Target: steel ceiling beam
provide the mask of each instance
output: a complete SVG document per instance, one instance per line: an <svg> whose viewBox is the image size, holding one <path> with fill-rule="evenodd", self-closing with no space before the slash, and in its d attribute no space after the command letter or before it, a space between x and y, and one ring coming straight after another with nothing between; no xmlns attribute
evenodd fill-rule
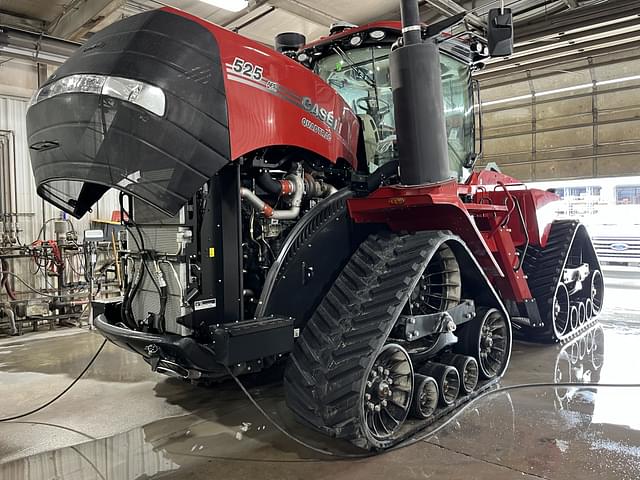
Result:
<svg viewBox="0 0 640 480"><path fill-rule="evenodd" d="M638 5L637 0L618 0L614 2L605 2L595 5L582 7L555 14L543 22L533 22L529 24L523 24L517 25L514 31L516 43L535 39L541 37L555 35L571 30L588 27L592 25L613 21L627 17L638 16Z"/></svg>
<svg viewBox="0 0 640 480"><path fill-rule="evenodd" d="M125 4L125 0L75 0L65 7L65 11L47 27L47 33L54 36L64 38L79 38L101 21L103 19L114 12Z"/></svg>
<svg viewBox="0 0 640 480"><path fill-rule="evenodd" d="M560 35L556 34L545 37L539 37L526 43L516 44L515 49L515 53L534 48L539 48L544 45L546 45L553 49L555 42L562 43L577 41L588 36L603 35L609 34L614 31L633 28L640 31L640 19L636 18L630 18L630 19L607 25L599 26L595 26L587 30L583 30L565 35Z"/></svg>
<svg viewBox="0 0 640 480"><path fill-rule="evenodd" d="M295 0L269 0L268 3L277 8L297 16L314 23L325 26L329 26L334 23L343 20L299 1Z"/></svg>
<svg viewBox="0 0 640 480"><path fill-rule="evenodd" d="M507 70L491 70L488 66L485 70L475 73L474 77L481 81L497 79L505 79L504 84L513 83L509 79L509 75L525 72L556 67L560 70L559 66L571 62L582 60L589 57L596 57L624 51L628 51L633 54L640 48L640 40L637 40L614 45L608 45L585 52L578 52L553 58L543 57L533 62L511 68Z"/></svg>
<svg viewBox="0 0 640 480"><path fill-rule="evenodd" d="M426 4L432 7L443 15L449 17L461 13L467 13L466 20L470 23L479 28L485 28L486 22L476 15L469 12L466 8L452 0L426 0Z"/></svg>
<svg viewBox="0 0 640 480"><path fill-rule="evenodd" d="M0 9L0 24L5 25L11 25L23 29L35 31L44 31L46 22L36 19L21 15L16 15L15 13Z"/></svg>
<svg viewBox="0 0 640 480"><path fill-rule="evenodd" d="M80 44L32 32L22 30L11 27L0 26L0 55L7 56L13 58L20 58L51 65L61 65L80 45Z"/></svg>
<svg viewBox="0 0 640 480"><path fill-rule="evenodd" d="M512 69L522 67L526 69L529 64L542 60L548 59L554 56L561 56L567 54L577 53L589 55L591 51L600 48L605 48L614 44L621 44L640 40L640 31L635 30L607 37L584 42L577 43L556 48L551 48L529 53L526 51L518 53L506 60L487 64L487 71L493 72L508 73ZM536 47L537 51L541 47ZM590 48L589 52L585 51Z"/></svg>

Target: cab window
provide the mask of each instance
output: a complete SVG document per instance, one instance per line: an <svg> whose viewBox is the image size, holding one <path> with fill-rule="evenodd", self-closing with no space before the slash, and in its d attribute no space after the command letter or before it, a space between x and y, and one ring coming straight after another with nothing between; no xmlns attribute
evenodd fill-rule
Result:
<svg viewBox="0 0 640 480"><path fill-rule="evenodd" d="M389 63L390 46L375 45L348 50L335 49L333 53L319 60L315 65L315 72L340 94L361 119L367 160L370 172L387 162L397 158L397 148ZM466 159L474 150L474 113L470 87L471 81L469 68L465 64L441 53L441 65L449 158L452 178L462 179Z"/></svg>

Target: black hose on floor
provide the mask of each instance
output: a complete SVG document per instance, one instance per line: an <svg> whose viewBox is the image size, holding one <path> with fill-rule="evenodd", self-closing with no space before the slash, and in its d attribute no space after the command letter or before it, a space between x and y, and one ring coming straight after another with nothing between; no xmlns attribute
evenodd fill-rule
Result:
<svg viewBox="0 0 640 480"><path fill-rule="evenodd" d="M603 384L574 382L556 383L544 382L519 384L502 387L487 391L475 397L465 404L443 423L421 435L403 441L385 450L350 454L335 452L316 447L293 435L277 422L260 406L238 378L226 367L229 374L256 409L264 416L269 423L292 441L314 452L327 456L343 459L352 459L365 458L384 454L413 445L434 436L450 424L469 408L480 400L496 394L516 390L536 388L578 387L587 388L640 388L640 384L601 383Z"/></svg>
<svg viewBox="0 0 640 480"><path fill-rule="evenodd" d="M465 404L443 423L423 434L404 441L386 450L358 453L343 453L335 452L314 446L299 438L289 432L266 412L257 402L238 378L233 374L229 368L225 367L228 373L251 403L265 418L275 428L292 441L312 451L323 455L341 459L354 459L365 458L387 453L424 441L438 433L445 428L469 408L480 400L490 396L505 392L524 389L537 388L575 387L586 388L640 388L640 384L601 383L601 384L592 383L570 382L558 383L544 382L519 384L502 387L485 392L475 397ZM91 359L79 375L61 392L43 405L24 413L0 419L0 422L6 422L29 416L42 410L55 402L68 392L83 376L95 361L103 349L107 341L106 338Z"/></svg>
<svg viewBox="0 0 640 480"><path fill-rule="evenodd" d="M79 375L62 391L60 393L44 404L34 409L24 413L4 418L0 418L0 422L6 422L22 418L38 412L44 409L55 402L69 391L83 376L92 365L103 349L107 341L106 338L91 359Z"/></svg>

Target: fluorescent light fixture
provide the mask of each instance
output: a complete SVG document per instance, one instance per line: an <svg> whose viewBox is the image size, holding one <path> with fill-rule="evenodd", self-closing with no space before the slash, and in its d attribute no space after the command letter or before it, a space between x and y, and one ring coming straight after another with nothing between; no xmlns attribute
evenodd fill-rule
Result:
<svg viewBox="0 0 640 480"><path fill-rule="evenodd" d="M539 97L578 90L593 88L594 84L592 83L586 83L573 86L537 92L533 95L529 94L491 101L481 103L484 106L488 106L529 99L534 96ZM595 82L595 86L602 86L631 81L640 80L640 75L635 75L633 76L623 77L599 81Z"/></svg>
<svg viewBox="0 0 640 480"><path fill-rule="evenodd" d="M248 7L248 0L199 0L204 3L233 12L238 12Z"/></svg>
<svg viewBox="0 0 640 480"><path fill-rule="evenodd" d="M581 84L573 86L550 90L538 92L534 93L536 97L540 97L550 95L578 90L584 89L588 89L593 87L593 83L586 84Z"/></svg>
<svg viewBox="0 0 640 480"><path fill-rule="evenodd" d="M530 94L526 94L524 95L502 99L492 101L482 102L483 107L484 106L488 106L505 103L521 100L529 99L533 96Z"/></svg>
<svg viewBox="0 0 640 480"><path fill-rule="evenodd" d="M624 77L607 80L599 81L597 83L598 86L607 85L624 82L629 81L631 81L640 80L640 75L633 75L635 76Z"/></svg>

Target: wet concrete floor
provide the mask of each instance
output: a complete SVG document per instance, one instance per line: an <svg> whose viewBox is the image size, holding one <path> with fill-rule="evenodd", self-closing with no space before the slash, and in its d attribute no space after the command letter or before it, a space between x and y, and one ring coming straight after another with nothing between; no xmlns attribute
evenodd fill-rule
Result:
<svg viewBox="0 0 640 480"><path fill-rule="evenodd" d="M88 374L64 397L49 408L22 420L0 424L0 479L60 480L176 478L205 479L219 478L334 479L444 478L449 479L639 479L640 471L640 388L597 387L598 383L640 384L636 353L640 348L640 284L632 279L609 280L605 310L600 325L564 347L514 343L511 365L500 386L534 382L583 382L595 384L587 388L542 387L491 393L473 404L436 434L393 452L367 458L326 457L297 444L272 427L231 382L210 388L199 388L152 373L140 358L108 344ZM0 340L0 418L38 406L63 389L81 370L102 341L99 335L80 330L64 330L47 334ZM298 425L287 412L278 383L251 387L257 401L288 430L315 446L344 454L355 451L343 444L328 440Z"/></svg>

